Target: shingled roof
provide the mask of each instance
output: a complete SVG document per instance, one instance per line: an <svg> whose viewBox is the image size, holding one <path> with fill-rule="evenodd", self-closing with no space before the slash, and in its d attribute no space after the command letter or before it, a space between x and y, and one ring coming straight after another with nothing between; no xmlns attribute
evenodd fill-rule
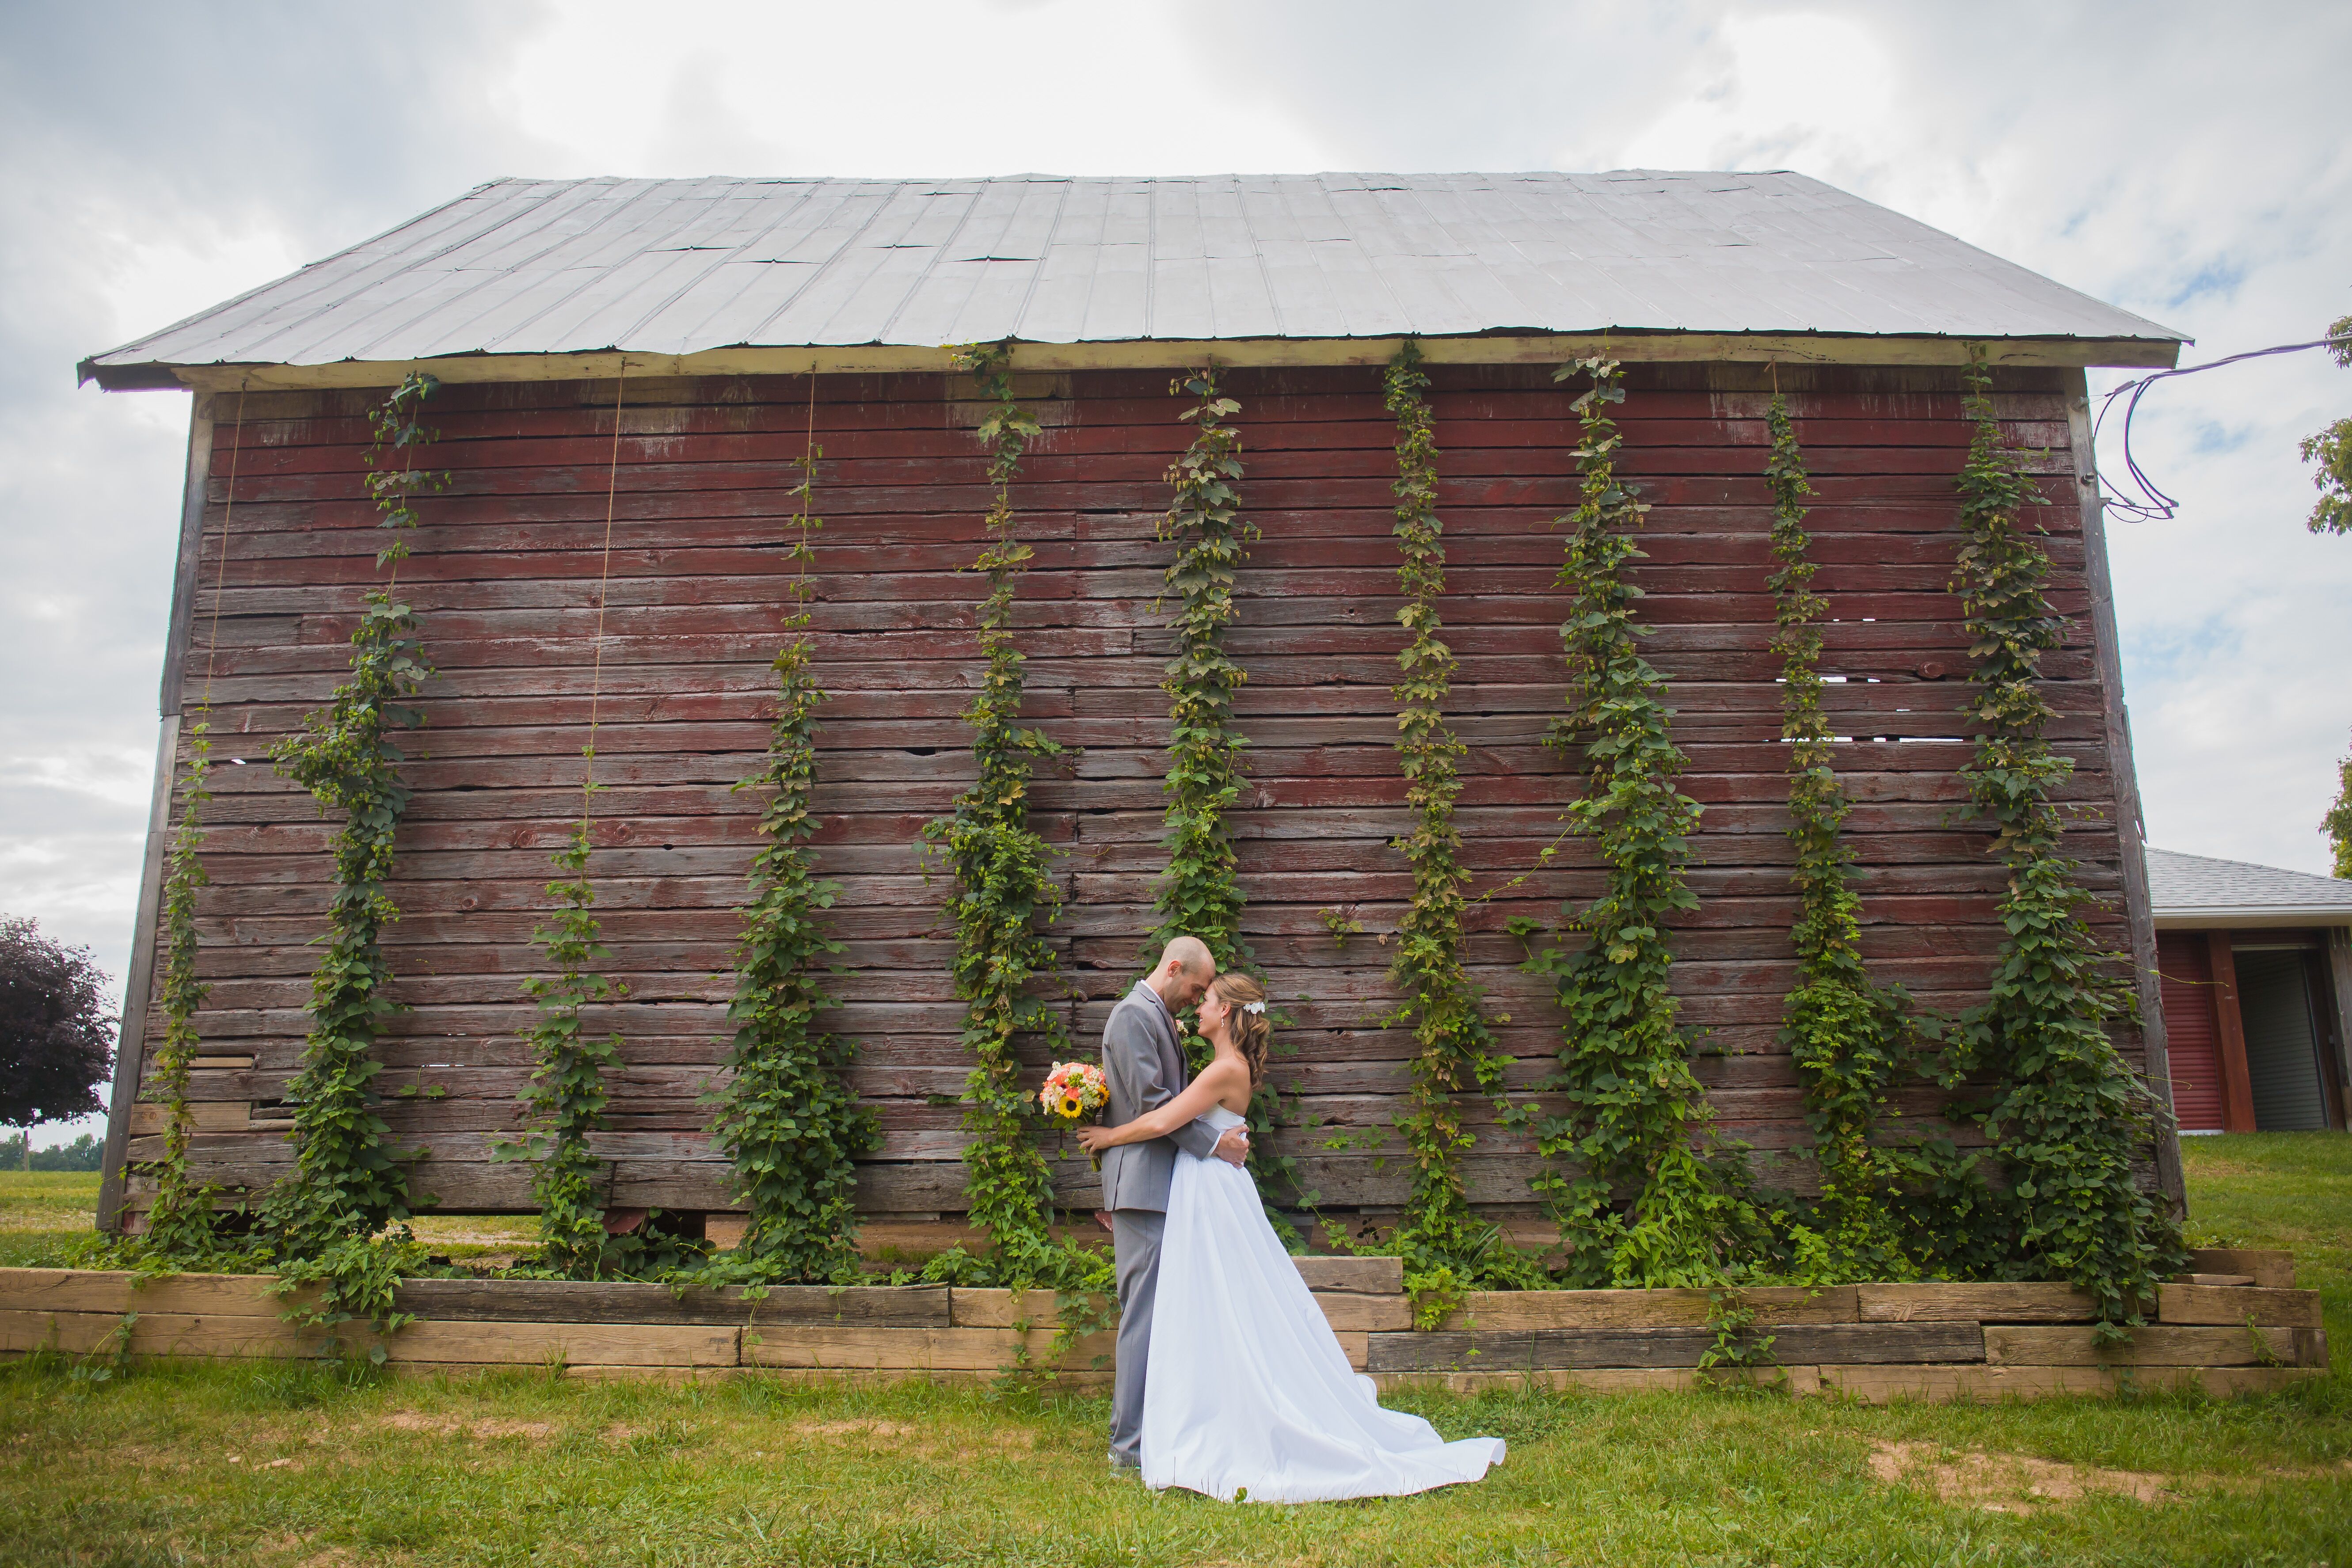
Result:
<svg viewBox="0 0 2352 1568"><path fill-rule="evenodd" d="M2150 847L2147 851L2151 901L2157 923L2179 928L2277 925L2352 925L2352 881L2236 861L2184 854Z"/></svg>
<svg viewBox="0 0 2352 1568"><path fill-rule="evenodd" d="M634 353L677 356L722 349L1016 341L1040 344L1619 332L2078 341L2095 345L2071 363L2171 363L2184 335L2071 289L1908 218L1797 174L1622 171L1604 174L1325 174L1134 180L1048 176L909 181L832 179L499 180L295 274L81 364L82 376L110 387L177 384L176 368L409 363L449 356Z"/></svg>

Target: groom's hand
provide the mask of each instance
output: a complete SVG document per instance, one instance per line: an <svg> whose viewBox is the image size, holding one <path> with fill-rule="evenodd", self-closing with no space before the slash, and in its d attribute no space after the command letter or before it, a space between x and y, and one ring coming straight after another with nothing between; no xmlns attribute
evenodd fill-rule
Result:
<svg viewBox="0 0 2352 1568"><path fill-rule="evenodd" d="M1219 1140L1213 1152L1218 1157L1238 1166L1244 1164L1248 1150L1248 1140L1246 1131L1239 1126L1227 1130Z"/></svg>

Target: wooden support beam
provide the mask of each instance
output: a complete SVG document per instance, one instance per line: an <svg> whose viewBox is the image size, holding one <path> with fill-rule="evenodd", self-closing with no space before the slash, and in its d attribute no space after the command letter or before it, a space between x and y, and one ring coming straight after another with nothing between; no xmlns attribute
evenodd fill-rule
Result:
<svg viewBox="0 0 2352 1568"><path fill-rule="evenodd" d="M2228 931L2219 931L2206 932L2214 993L2223 1099L2224 1131L2231 1133L2257 1131L2231 941Z"/></svg>

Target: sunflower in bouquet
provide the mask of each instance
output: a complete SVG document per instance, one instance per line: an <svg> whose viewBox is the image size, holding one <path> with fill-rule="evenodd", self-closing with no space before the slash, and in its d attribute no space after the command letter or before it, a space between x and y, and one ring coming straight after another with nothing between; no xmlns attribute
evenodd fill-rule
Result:
<svg viewBox="0 0 2352 1568"><path fill-rule="evenodd" d="M1038 1097L1046 1118L1061 1128L1071 1127L1097 1113L1108 1102L1108 1083L1100 1068L1087 1062L1054 1062Z"/></svg>

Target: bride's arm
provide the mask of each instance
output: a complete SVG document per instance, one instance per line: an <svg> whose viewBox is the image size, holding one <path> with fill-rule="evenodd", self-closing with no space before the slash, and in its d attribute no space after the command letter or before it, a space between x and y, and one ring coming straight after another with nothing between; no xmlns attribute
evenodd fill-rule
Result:
<svg viewBox="0 0 2352 1568"><path fill-rule="evenodd" d="M1237 1064L1213 1062L1178 1096L1138 1118L1116 1128L1083 1127L1076 1131L1077 1142L1089 1152L1164 1137L1201 1117L1220 1101L1232 1084L1233 1073L1244 1070Z"/></svg>

